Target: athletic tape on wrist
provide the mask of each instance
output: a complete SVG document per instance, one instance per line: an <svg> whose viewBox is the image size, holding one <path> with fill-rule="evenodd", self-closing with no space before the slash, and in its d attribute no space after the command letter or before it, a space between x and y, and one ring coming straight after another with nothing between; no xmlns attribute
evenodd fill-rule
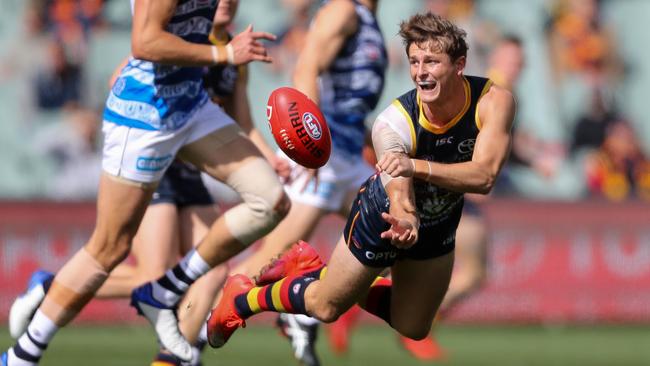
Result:
<svg viewBox="0 0 650 366"><path fill-rule="evenodd" d="M214 46L211 46L212 59L214 64L218 64L219 58L219 51L216 45L212 45Z"/></svg>
<svg viewBox="0 0 650 366"><path fill-rule="evenodd" d="M230 43L225 46L225 47L227 55L227 62L234 65L234 50L233 46Z"/></svg>

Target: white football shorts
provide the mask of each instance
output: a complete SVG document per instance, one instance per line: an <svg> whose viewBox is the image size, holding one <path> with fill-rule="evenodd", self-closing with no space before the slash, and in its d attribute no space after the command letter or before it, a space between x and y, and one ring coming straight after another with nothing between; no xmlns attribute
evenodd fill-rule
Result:
<svg viewBox="0 0 650 366"><path fill-rule="evenodd" d="M305 174L300 174L303 169L295 168L298 164L289 159L283 152L279 151L278 155L283 156L292 163L293 181L284 187L292 201L326 210L332 212L337 212L341 210L343 205L349 203L344 201L351 192L356 192L364 181L375 173L375 168L371 166L360 156L351 157L344 153L338 153L333 149L330 158L326 164L318 170L318 184L316 188L314 180L310 181L301 193L301 189L305 186L307 178Z"/></svg>
<svg viewBox="0 0 650 366"><path fill-rule="evenodd" d="M142 183L151 183L159 181L175 157L180 148L230 124L235 124L234 120L225 113L222 108L208 101L194 113L194 114L180 129L172 131L146 130L120 125L105 121L103 123L104 142L102 166L103 170L111 175Z"/></svg>

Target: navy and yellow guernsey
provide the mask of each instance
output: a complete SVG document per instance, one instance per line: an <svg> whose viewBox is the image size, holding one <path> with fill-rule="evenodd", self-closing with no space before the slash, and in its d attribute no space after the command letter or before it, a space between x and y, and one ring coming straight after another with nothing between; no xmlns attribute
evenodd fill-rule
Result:
<svg viewBox="0 0 650 366"><path fill-rule="evenodd" d="M436 127L428 121L422 110L422 106L415 89L397 98L393 103L405 116L411 127L413 145L410 154L413 158L441 163L457 163L470 161L473 155L474 145L481 126L477 111L477 104L479 100L488 89L491 83L488 79L479 77L465 76L464 82L466 101L460 113L442 127ZM417 206L421 221L421 225L426 226L434 225L451 217L459 217L463 202L463 194L435 186L422 180L416 179L414 184Z"/></svg>
<svg viewBox="0 0 650 366"><path fill-rule="evenodd" d="M354 205L344 233L348 245L355 256L364 264L375 267L386 267L392 265L397 258L427 259L444 255L452 251L455 246L455 233L462 213L463 203L463 194L445 189L418 179L414 179L415 200L420 220L419 241L408 250L400 250L378 236L389 227L381 218L380 212L388 212L389 202L380 179L376 176L369 179L362 187ZM394 100L390 109L402 120L406 120L410 129L410 149L409 154L412 158L450 164L471 161L476 138L481 128L481 123L477 111L477 105L480 99L489 89L492 84L489 79L471 76L464 76L465 103L458 115L441 127L436 126L428 121L422 110L422 104L415 88Z"/></svg>

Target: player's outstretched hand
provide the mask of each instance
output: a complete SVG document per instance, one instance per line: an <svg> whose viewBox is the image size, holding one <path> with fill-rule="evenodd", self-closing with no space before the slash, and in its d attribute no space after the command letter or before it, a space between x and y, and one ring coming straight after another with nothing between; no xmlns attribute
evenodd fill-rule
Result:
<svg viewBox="0 0 650 366"><path fill-rule="evenodd" d="M392 177L412 177L414 174L414 164L412 160L406 155L402 153L387 152L387 153L383 155L379 161L377 162L376 167L380 172L384 172L388 174Z"/></svg>
<svg viewBox="0 0 650 366"><path fill-rule="evenodd" d="M229 44L232 45L234 54L233 61L234 65L239 65L246 64L253 61L272 62L272 58L268 54L266 48L260 40L263 39L274 41L277 37L271 33L263 32L254 32L251 24L245 30L234 37Z"/></svg>
<svg viewBox="0 0 650 366"><path fill-rule="evenodd" d="M417 242L418 236L418 228L413 223L406 219L400 219L388 213L382 213L382 218L391 225L389 229L381 233L381 239L391 239L391 244L399 248L404 249L410 248L412 246Z"/></svg>
<svg viewBox="0 0 650 366"><path fill-rule="evenodd" d="M312 169L297 165L292 173L292 179L295 180L300 179L304 180L304 184L302 186L300 190L301 193L307 191L308 186L313 192L317 192L318 187L319 183L319 169Z"/></svg>
<svg viewBox="0 0 650 366"><path fill-rule="evenodd" d="M291 181L291 166L288 160L277 156L274 156L269 159L271 165L280 179L284 184L289 184Z"/></svg>

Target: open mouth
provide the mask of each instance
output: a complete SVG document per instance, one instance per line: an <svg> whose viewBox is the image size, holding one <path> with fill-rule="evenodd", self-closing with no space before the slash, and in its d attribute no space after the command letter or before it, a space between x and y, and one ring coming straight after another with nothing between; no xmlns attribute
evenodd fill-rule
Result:
<svg viewBox="0 0 650 366"><path fill-rule="evenodd" d="M421 81L417 83L419 84L418 85L422 90L429 91L433 90L436 87L437 83L433 81Z"/></svg>

